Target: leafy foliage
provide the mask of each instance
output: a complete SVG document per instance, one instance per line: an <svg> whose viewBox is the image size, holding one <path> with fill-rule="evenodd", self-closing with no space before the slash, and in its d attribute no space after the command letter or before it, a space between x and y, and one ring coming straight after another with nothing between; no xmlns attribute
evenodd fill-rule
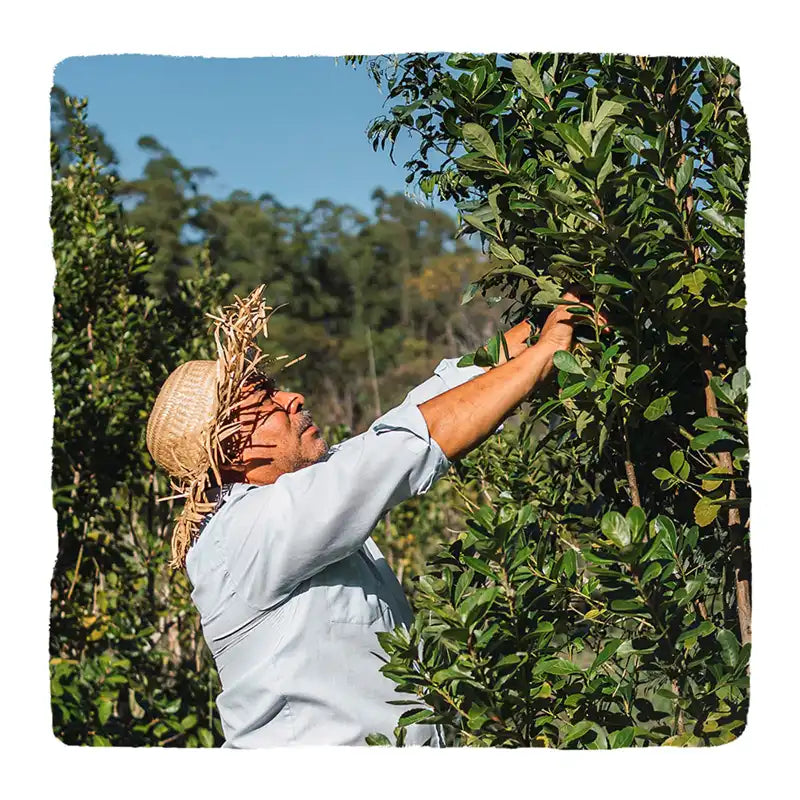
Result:
<svg viewBox="0 0 800 800"><path fill-rule="evenodd" d="M155 500L170 493L165 478L155 472L144 445L145 421L157 387L181 359L210 356L204 311L221 299L227 280L202 269L197 279L180 285L175 297L159 301L148 294L143 277L153 261L138 229L127 226L114 195L117 179L105 171L86 123L85 104L66 100L71 116L68 168L62 173L59 146L52 144L53 196L51 216L56 270L52 370L55 411L53 459L53 496L58 518L59 549L53 577L50 638L53 723L56 734L68 744L170 744L210 746L222 738L211 695L217 682L192 612L186 578L167 570L166 532L170 529L171 509Z"/></svg>
<svg viewBox="0 0 800 800"><path fill-rule="evenodd" d="M460 489L480 479L487 502L469 509L468 529L442 551L418 586L414 628L381 636L391 661L382 669L404 690L415 690L463 744L603 748L651 744L719 744L735 738L744 726L747 711L750 608L743 241L749 146L736 66L723 59L644 58L631 56L510 53L501 55L423 54L368 59L367 66L395 104L367 130L375 148L393 144L403 130L419 137L419 149L404 166L426 195L455 199L461 212L461 234L481 237L490 267L463 297L489 292L510 299L509 319L542 318L567 288L584 292L614 323L611 339L587 323L573 353L556 353L556 392L542 392L531 401L525 426L463 460ZM479 350L466 361L496 360L497 345Z"/></svg>

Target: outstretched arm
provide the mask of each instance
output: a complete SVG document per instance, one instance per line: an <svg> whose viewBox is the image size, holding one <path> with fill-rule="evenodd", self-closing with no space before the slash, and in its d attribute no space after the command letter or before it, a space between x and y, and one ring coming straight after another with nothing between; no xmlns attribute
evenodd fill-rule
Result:
<svg viewBox="0 0 800 800"><path fill-rule="evenodd" d="M515 357L509 344L510 360L506 360L470 381L435 397L418 406L432 436L449 461L460 458L486 439L552 371L554 353L559 350L569 350L572 344L573 324L586 318L572 315L565 306L559 306L549 315L536 345L524 347L524 322L509 331L507 338L513 334L514 347L519 351ZM563 297L577 305L580 301L569 293ZM605 325L608 321L600 314L599 321Z"/></svg>

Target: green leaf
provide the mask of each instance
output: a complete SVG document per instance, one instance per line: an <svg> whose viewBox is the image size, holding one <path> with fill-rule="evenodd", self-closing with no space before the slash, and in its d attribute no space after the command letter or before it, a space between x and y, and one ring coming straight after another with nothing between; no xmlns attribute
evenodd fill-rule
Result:
<svg viewBox="0 0 800 800"><path fill-rule="evenodd" d="M176 698L178 699L173 700L163 707L162 712L165 715L171 715L176 713L180 707L181 703L180 698Z"/></svg>
<svg viewBox="0 0 800 800"><path fill-rule="evenodd" d="M490 367L494 365L486 347L480 347L473 355L473 363L475 366L486 367Z"/></svg>
<svg viewBox="0 0 800 800"><path fill-rule="evenodd" d="M670 462L671 468L674 473L678 474L681 469L686 462L685 454L680 450L676 450L671 453L670 458Z"/></svg>
<svg viewBox="0 0 800 800"><path fill-rule="evenodd" d="M462 555L461 558L465 563L477 572L487 577L493 578L496 577L487 563L477 558L465 555Z"/></svg>
<svg viewBox="0 0 800 800"><path fill-rule="evenodd" d="M614 599L609 603L609 607L614 611L623 613L628 612L635 612L640 613L644 607L640 601L636 600L621 600Z"/></svg>
<svg viewBox="0 0 800 800"><path fill-rule="evenodd" d="M638 153L647 147L647 143L637 135L629 134L624 137L625 144L631 152Z"/></svg>
<svg viewBox="0 0 800 800"><path fill-rule="evenodd" d="M600 188L608 176L613 172L614 168L611 152L609 153L606 158L597 175L596 182L598 188Z"/></svg>
<svg viewBox="0 0 800 800"><path fill-rule="evenodd" d="M625 384L626 388L632 386L647 374L650 370L649 366L643 364L639 364L632 370L627 379Z"/></svg>
<svg viewBox="0 0 800 800"><path fill-rule="evenodd" d="M688 157L677 171L675 179L676 190L679 195L689 182L693 174L694 168L694 160L692 157Z"/></svg>
<svg viewBox="0 0 800 800"><path fill-rule="evenodd" d="M654 421L670 411L670 401L669 397L661 397L652 401L644 411L644 418L650 421Z"/></svg>
<svg viewBox="0 0 800 800"><path fill-rule="evenodd" d="M567 659L559 657L542 659L534 664L534 673L540 673L558 675L564 675L582 673L583 671L580 667Z"/></svg>
<svg viewBox="0 0 800 800"><path fill-rule="evenodd" d="M696 429L705 431L718 429L724 426L724 421L718 417L701 417L694 421L694 426Z"/></svg>
<svg viewBox="0 0 800 800"><path fill-rule="evenodd" d="M128 702L131 714L135 719L142 719L145 715L145 709L137 702L135 691L131 688L128 689Z"/></svg>
<svg viewBox="0 0 800 800"><path fill-rule="evenodd" d="M674 552L677 541L677 534L674 524L671 519L663 515L658 515L655 519L651 521L649 526L651 538L660 537L662 541L668 544L670 552Z"/></svg>
<svg viewBox="0 0 800 800"><path fill-rule="evenodd" d="M604 535L620 547L625 547L629 545L631 541L631 531L627 520L618 511L608 511L603 517L601 521L601 529Z"/></svg>
<svg viewBox="0 0 800 800"><path fill-rule="evenodd" d="M639 541L646 527L646 519L643 509L637 506L632 506L625 515L631 532L633 541Z"/></svg>
<svg viewBox="0 0 800 800"><path fill-rule="evenodd" d="M612 345L604 350L600 362L600 370L603 370L608 363L612 359L616 356L619 351L619 345Z"/></svg>
<svg viewBox="0 0 800 800"><path fill-rule="evenodd" d="M522 59L515 59L511 65L511 69L514 76L525 91L532 96L539 98L545 98L545 93L541 77L538 72L529 61Z"/></svg>
<svg viewBox="0 0 800 800"><path fill-rule="evenodd" d="M588 672L590 675L594 673L599 666L613 656L619 648L623 641L622 639L610 639L597 655L589 668Z"/></svg>
<svg viewBox="0 0 800 800"><path fill-rule="evenodd" d="M472 149L490 158L497 160L497 152L495 144L491 136L487 130L476 123L469 122L462 125L462 133L465 140Z"/></svg>
<svg viewBox="0 0 800 800"><path fill-rule="evenodd" d="M564 554L562 559L561 568L564 575L570 577L575 576L577 569L577 562L575 550L569 549Z"/></svg>
<svg viewBox="0 0 800 800"><path fill-rule="evenodd" d="M622 113L625 107L622 104L612 100L605 100L599 107L597 114L593 120L593 124L596 130L599 130L600 128L607 119Z"/></svg>
<svg viewBox="0 0 800 800"><path fill-rule="evenodd" d="M580 151L583 155L587 157L591 156L591 149L590 145L579 132L578 128L568 123L555 123L554 127L564 142Z"/></svg>
<svg viewBox="0 0 800 800"><path fill-rule="evenodd" d="M628 747L633 743L635 732L634 728L630 726L614 731L608 735L609 747L612 749L616 749Z"/></svg>
<svg viewBox="0 0 800 800"><path fill-rule="evenodd" d="M213 734L207 728L199 728L196 732L201 745L206 748L212 748L214 743Z"/></svg>
<svg viewBox="0 0 800 800"><path fill-rule="evenodd" d="M180 724L184 731L188 731L197 724L197 716L194 714L189 714L181 720Z"/></svg>
<svg viewBox="0 0 800 800"><path fill-rule="evenodd" d="M500 260L509 261L514 261L516 260L509 250L504 247L497 242L494 241L490 243L490 253Z"/></svg>
<svg viewBox="0 0 800 800"><path fill-rule="evenodd" d="M740 645L736 636L732 631L723 628L718 630L716 637L717 641L720 646L724 663L728 666L732 668L736 666L740 649Z"/></svg>
<svg viewBox="0 0 800 800"><path fill-rule="evenodd" d="M113 710L113 705L111 701L107 699L102 699L97 702L97 705L98 718L101 726L105 726Z"/></svg>
<svg viewBox="0 0 800 800"><path fill-rule="evenodd" d="M742 234L738 227L732 222L730 218L725 216L716 209L712 207L701 209L700 214L722 232L736 237L741 238Z"/></svg>
<svg viewBox="0 0 800 800"><path fill-rule="evenodd" d="M703 491L710 492L715 490L721 485L723 480L731 480L734 476L729 475L726 469L722 467L715 467L706 472L695 476L701 480Z"/></svg>
<svg viewBox="0 0 800 800"><path fill-rule="evenodd" d="M488 341L486 347L492 362L492 365L497 365L499 360L501 341L504 338L502 332L499 332Z"/></svg>
<svg viewBox="0 0 800 800"><path fill-rule="evenodd" d="M699 527L706 527L712 523L718 515L720 508L718 504L713 502L708 496L702 496L695 505L693 514L695 521Z"/></svg>
<svg viewBox="0 0 800 800"><path fill-rule="evenodd" d="M733 450L732 455L735 460L745 461L749 461L749 449L745 447L740 447ZM741 469L741 467L737 465L737 469Z"/></svg>
<svg viewBox="0 0 800 800"><path fill-rule="evenodd" d="M568 386L560 393L560 399L565 400L575 396L585 389L586 385L586 381L579 381Z"/></svg>
<svg viewBox="0 0 800 800"><path fill-rule="evenodd" d="M559 350L554 353L553 362L557 369L572 374L581 375L585 375L584 371L580 366L575 358L569 351L563 350Z"/></svg>
<svg viewBox="0 0 800 800"><path fill-rule="evenodd" d="M461 213L463 221L472 227L490 236L495 239L497 238L497 232L489 228L481 219L474 215Z"/></svg>
<svg viewBox="0 0 800 800"><path fill-rule="evenodd" d="M611 151L615 136L615 127L613 123L609 122L604 128L594 139L592 143L592 149L593 157L602 161L608 161L611 157Z"/></svg>
<svg viewBox="0 0 800 800"><path fill-rule="evenodd" d="M402 714L398 722L398 726L406 726L420 722L421 722L435 715L431 709L410 709Z"/></svg>
<svg viewBox="0 0 800 800"><path fill-rule="evenodd" d="M456 162L463 170L484 172L489 171L498 172L498 162L477 152L471 151L463 155L456 158Z"/></svg>
<svg viewBox="0 0 800 800"><path fill-rule="evenodd" d="M746 367L742 366L737 371L732 378L731 385L734 396L736 399L745 394L749 383L749 375Z"/></svg>
<svg viewBox="0 0 800 800"><path fill-rule="evenodd" d="M671 480L675 477L673 473L662 467L657 467L651 472L658 480L662 481Z"/></svg>
<svg viewBox="0 0 800 800"><path fill-rule="evenodd" d="M456 666L454 667L449 667L439 670L433 674L432 678L433 684L441 684L447 681L471 677L470 675Z"/></svg>
<svg viewBox="0 0 800 800"><path fill-rule="evenodd" d="M715 396L730 405L735 405L736 395L732 388L720 378L717 376L713 376L710 381L710 385Z"/></svg>
<svg viewBox="0 0 800 800"><path fill-rule="evenodd" d="M536 274L529 268L521 264L517 264L507 271L512 274L523 276L532 279L536 279Z"/></svg>
<svg viewBox="0 0 800 800"><path fill-rule="evenodd" d="M695 635L699 638L708 635L713 632L717 628L712 621L708 620L703 620L694 631Z"/></svg>
<svg viewBox="0 0 800 800"><path fill-rule="evenodd" d="M634 289L633 285L627 282L607 274L600 273L595 275L592 279L595 284L602 285L609 285L625 289Z"/></svg>
<svg viewBox="0 0 800 800"><path fill-rule="evenodd" d="M370 746L392 746L390 741L383 733L373 733L366 736L365 739L366 744Z"/></svg>
<svg viewBox="0 0 800 800"><path fill-rule="evenodd" d="M575 422L575 430L578 436L581 437L588 424L594 421L594 416L585 409L582 409L579 414Z"/></svg>
<svg viewBox="0 0 800 800"><path fill-rule="evenodd" d="M690 447L695 450L701 450L718 441L733 439L730 433L720 429L712 429L701 434L694 436L690 443Z"/></svg>
<svg viewBox="0 0 800 800"><path fill-rule="evenodd" d="M683 276L681 280L681 285L686 287L690 294L696 296L700 296L707 279L705 271L699 268Z"/></svg>
<svg viewBox="0 0 800 800"><path fill-rule="evenodd" d="M644 571L640 579L641 586L644 586L662 570L662 564L656 561L650 563Z"/></svg>
<svg viewBox="0 0 800 800"><path fill-rule="evenodd" d="M565 745L581 737L593 728L593 723L589 720L583 720L573 725L568 726L567 731L562 743Z"/></svg>
<svg viewBox="0 0 800 800"><path fill-rule="evenodd" d="M700 119L696 125L695 124L694 133L696 134L702 131L706 127L714 112L714 103L710 102L702 106Z"/></svg>
<svg viewBox="0 0 800 800"><path fill-rule="evenodd" d="M461 301L461 305L464 305L470 302L480 289L480 282L471 282L467 287L462 296Z"/></svg>

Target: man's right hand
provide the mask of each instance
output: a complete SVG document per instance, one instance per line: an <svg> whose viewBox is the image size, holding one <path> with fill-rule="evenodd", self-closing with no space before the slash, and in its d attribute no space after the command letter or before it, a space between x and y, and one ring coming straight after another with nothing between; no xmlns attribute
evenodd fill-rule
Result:
<svg viewBox="0 0 800 800"><path fill-rule="evenodd" d="M573 342L574 325L578 322L589 321L587 317L574 314L568 311L569 305L559 305L549 314L541 330L538 343L553 353L559 350L570 350ZM572 292L566 292L563 296L564 300L570 301L572 306L581 306L594 311L594 306L588 302L582 301ZM604 314L598 312L596 319L598 325L603 325L605 333L609 330L608 321Z"/></svg>

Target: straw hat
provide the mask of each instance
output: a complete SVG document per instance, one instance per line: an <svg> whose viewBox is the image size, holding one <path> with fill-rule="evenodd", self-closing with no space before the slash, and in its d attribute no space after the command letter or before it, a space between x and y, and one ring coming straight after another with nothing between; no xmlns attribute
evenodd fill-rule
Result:
<svg viewBox="0 0 800 800"><path fill-rule="evenodd" d="M146 436L147 447L157 465L173 476L179 478L194 475L201 466L208 468L206 451L203 445L205 428L210 430L216 417L217 383L217 361L197 361L185 362L172 372L162 387L151 412L148 422Z"/></svg>
<svg viewBox="0 0 800 800"><path fill-rule="evenodd" d="M218 315L207 314L216 323L214 333L218 356L216 360L197 360L186 362L175 369L163 384L148 419L146 438L147 447L156 464L171 476L175 497L185 497L185 504L173 530L171 567L181 567L204 518L215 506L205 497L213 476L219 486L222 482L219 468L232 459L225 442L240 429L233 416L241 401L241 389L247 382L265 376L265 369L288 356L273 357L263 352L255 342L259 332L268 337L267 323L274 310L262 300L263 284L243 300L236 296L234 304L218 311ZM300 356L282 367L296 363L305 356Z"/></svg>

